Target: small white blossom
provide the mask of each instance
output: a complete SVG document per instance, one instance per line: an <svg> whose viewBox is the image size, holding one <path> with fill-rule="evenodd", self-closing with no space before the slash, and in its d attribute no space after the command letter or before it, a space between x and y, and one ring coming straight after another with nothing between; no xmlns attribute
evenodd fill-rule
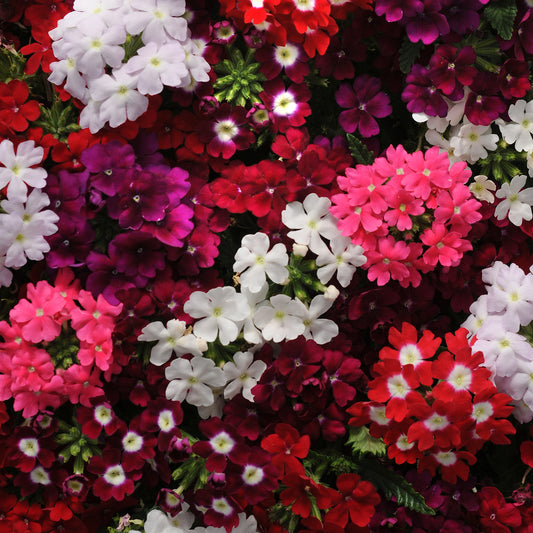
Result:
<svg viewBox="0 0 533 533"><path fill-rule="evenodd" d="M320 267L317 271L317 276L321 283L326 284L333 276L337 271L337 278L342 287L348 287L357 268L366 263L367 259L364 253L364 249L359 245L354 245L348 237L340 235L330 240L331 252L326 246L319 254L316 260L316 264Z"/></svg>
<svg viewBox="0 0 533 533"><path fill-rule="evenodd" d="M466 118L464 122L454 136L450 137L450 145L454 152L455 156L464 160L472 164L479 160L488 156L487 150L496 150L499 137L495 134L493 134L490 126L474 125L470 123Z"/></svg>
<svg viewBox="0 0 533 533"><path fill-rule="evenodd" d="M533 205L533 188L524 189L527 179L525 175L517 175L512 179L511 183L504 183L500 189L496 193L496 197L504 199L498 204L495 210L495 215L498 220L502 220L507 216L510 221L516 226L520 226L523 220L530 221L533 217L531 206Z"/></svg>
<svg viewBox="0 0 533 533"><path fill-rule="evenodd" d="M200 356L207 348L205 341L196 337L195 335L187 331L187 327L185 322L177 319L168 320L166 327L161 321L152 322L143 328L138 340L147 342L154 341L158 341L156 345L152 348L150 358L151 363L158 366L162 365L168 361L173 353L179 357L185 354L189 354Z"/></svg>
<svg viewBox="0 0 533 533"><path fill-rule="evenodd" d="M184 311L192 317L201 319L194 324L194 334L209 342L214 341L219 336L220 342L225 346L236 339L240 331L242 323L250 314L250 308L245 297L241 294L237 293L233 287L217 287L205 293L200 291L193 292L184 306Z"/></svg>
<svg viewBox="0 0 533 533"><path fill-rule="evenodd" d="M254 398L251 390L256 384L267 367L266 363L260 360L254 361L252 352L243 352L239 351L234 354L233 361L226 362L223 369L227 382L224 392L224 397L227 401L241 392L245 399L253 402Z"/></svg>
<svg viewBox="0 0 533 533"><path fill-rule="evenodd" d="M485 201L489 203L494 203L494 196L491 191L496 191L496 185L493 181L489 180L487 176L483 175L478 175L474 177L474 183L469 184L469 189L476 198L481 201Z"/></svg>
<svg viewBox="0 0 533 533"><path fill-rule="evenodd" d="M255 293L259 292L266 282L266 276L276 283L282 284L288 278L289 274L287 267L288 261L288 255L285 247L282 243L278 243L269 251L270 244L269 237L263 233L257 233L253 235L246 235L242 240L242 246L237 250L233 267L235 272L240 272L240 282L242 286L248 288L251 292Z"/></svg>
<svg viewBox="0 0 533 533"><path fill-rule="evenodd" d="M254 319L256 326L260 329L265 340L272 340L279 343L283 340L293 340L304 333L305 327L302 321L302 317L307 313L307 309L303 303L299 300L293 300L287 295L279 294L270 298L269 302L257 308L255 312Z"/></svg>
<svg viewBox="0 0 533 533"><path fill-rule="evenodd" d="M9 200L24 202L27 197L27 186L42 189L46 184L47 172L42 168L31 168L43 161L44 152L43 148L39 146L36 147L33 140L23 142L18 145L15 152L13 143L9 140L5 139L0 144L0 164L4 165L0 169L0 189L4 188L7 184L7 196Z"/></svg>
<svg viewBox="0 0 533 533"><path fill-rule="evenodd" d="M533 130L533 101L525 102L525 100L519 100L509 106L508 113L511 122L506 123L501 119L497 121L504 139L508 144L514 144L517 151L529 151L533 149L533 140L532 136Z"/></svg>
<svg viewBox="0 0 533 533"><path fill-rule="evenodd" d="M337 324L331 320L318 318L322 315L332 306L333 300L329 299L322 295L317 295L312 300L306 312L302 317L302 321L305 327L304 335L306 339L312 339L318 344L325 344L337 335L339 331Z"/></svg>
<svg viewBox="0 0 533 533"><path fill-rule="evenodd" d="M165 376L169 383L166 390L166 395L167 399L181 402L186 401L191 405L208 407L214 403L215 399L212 388L223 387L226 383L226 379L222 370L216 366L213 360L199 356L195 356L190 360L183 358L173 360L170 365L165 370Z"/></svg>
<svg viewBox="0 0 533 533"><path fill-rule="evenodd" d="M188 510L189 506L187 503L183 502L180 512L174 516L172 516L158 509L152 509L148 514L144 526L145 533L192 533L193 529L192 527L195 519L194 514Z"/></svg>

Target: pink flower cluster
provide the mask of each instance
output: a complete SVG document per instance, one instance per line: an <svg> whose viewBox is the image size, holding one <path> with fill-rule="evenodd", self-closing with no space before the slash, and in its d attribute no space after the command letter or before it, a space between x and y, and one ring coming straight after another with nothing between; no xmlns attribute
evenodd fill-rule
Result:
<svg viewBox="0 0 533 533"><path fill-rule="evenodd" d="M389 146L384 157L377 158L372 165L358 165L354 168L347 168L344 176L338 176L338 183L343 192L332 196L331 213L339 219L338 226L343 234L350 237L353 243L363 246L367 260L368 278L382 287L391 279L397 280L403 287L420 285L421 274L434 270L439 264L445 267L458 266L465 251L473 249L470 241L465 239L474 223L482 218L480 211L481 203L474 199L466 184L471 174L465 163L461 162L450 165L447 152L440 153L438 147L433 147L425 152L419 151L409 154L401 145L396 148Z"/></svg>
<svg viewBox="0 0 533 533"><path fill-rule="evenodd" d="M120 371L121 350L113 344L112 338L115 325L115 318L120 313L122 305L112 305L101 295L95 300L90 292L80 289L70 270L62 270L57 278L54 286L43 280L27 286L27 297L19 300L9 314L11 324L5 321L0 321L0 334L3 338L0 348L0 400L5 401L14 398L14 410L21 411L26 419L48 408L56 408L68 400L73 404L90 405L91 398L102 395L101 371L107 378Z"/></svg>

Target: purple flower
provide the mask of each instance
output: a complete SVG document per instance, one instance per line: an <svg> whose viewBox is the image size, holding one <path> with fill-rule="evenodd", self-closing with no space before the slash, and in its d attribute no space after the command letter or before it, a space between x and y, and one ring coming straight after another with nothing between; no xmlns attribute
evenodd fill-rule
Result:
<svg viewBox="0 0 533 533"><path fill-rule="evenodd" d="M118 140L114 140L104 145L99 144L95 144L83 151L81 155L81 160L83 164L93 175L91 178L91 185L98 190L109 196L113 196L116 192L117 185L120 184L125 175L135 166L135 154L132 147L128 144L122 145Z"/></svg>
<svg viewBox="0 0 533 533"><path fill-rule="evenodd" d="M412 113L423 112L430 116L434 116L445 117L448 111L448 106L441 93L434 85L433 81L430 77L426 68L418 64L414 64L406 79L407 84L401 96L402 100L407 103L406 107Z"/></svg>
<svg viewBox="0 0 533 533"><path fill-rule="evenodd" d="M353 90L348 83L343 83L335 95L337 103L342 107L348 109L340 113L339 120L340 124L346 132L351 133L358 129L363 137L370 137L379 133L379 127L374 117L381 118L385 117L391 114L392 110L389 98L384 92L381 92L381 84L379 79L369 76L365 74L354 79Z"/></svg>
<svg viewBox="0 0 533 533"><path fill-rule="evenodd" d="M402 23L405 27L408 38L413 42L417 42L421 40L425 45L431 44L441 35L446 35L450 30L446 17L440 11L441 5L439 0L424 0L424 10L409 17L405 17Z"/></svg>
<svg viewBox="0 0 533 533"><path fill-rule="evenodd" d="M421 12L424 8L423 3L419 0L376 0L375 9L375 13L378 15L385 15L387 22L396 22Z"/></svg>
<svg viewBox="0 0 533 533"><path fill-rule="evenodd" d="M117 270L136 280L139 275L145 278L153 278L158 270L163 270L165 266L165 257L161 249L161 243L155 239L150 234L143 232L130 232L117 235L109 244L109 256L116 266Z"/></svg>
<svg viewBox="0 0 533 533"><path fill-rule="evenodd" d="M107 203L109 214L112 218L118 219L119 225L124 228L136 230L140 229L144 221L158 222L164 218L166 209L170 203L166 191L167 185L163 179L146 170L135 172L132 180L127 180L122 183L117 195L109 199Z"/></svg>
<svg viewBox="0 0 533 533"><path fill-rule="evenodd" d="M443 7L442 12L446 18L450 27L450 31L463 35L478 28L480 20L478 12L481 9L482 5L478 0L442 0Z"/></svg>
<svg viewBox="0 0 533 533"><path fill-rule="evenodd" d="M66 215L62 215L57 223L58 231L53 235L47 238L50 245L51 250L46 256L46 263L52 268L60 268L69 266L73 267L82 265L92 248L94 237L94 232L86 220L80 217L76 218Z"/></svg>

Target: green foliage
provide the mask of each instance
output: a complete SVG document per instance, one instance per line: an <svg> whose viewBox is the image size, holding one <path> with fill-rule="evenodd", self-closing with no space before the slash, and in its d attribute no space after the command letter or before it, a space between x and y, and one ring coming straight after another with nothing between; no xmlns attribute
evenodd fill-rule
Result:
<svg viewBox="0 0 533 533"><path fill-rule="evenodd" d="M24 73L24 68L26 61L23 55L16 51L12 46L0 46L0 82L8 83L10 81L14 79L24 80L28 77Z"/></svg>
<svg viewBox="0 0 533 533"><path fill-rule="evenodd" d="M502 39L507 40L511 39L514 28L514 22L517 12L517 7L514 0L493 0L487 4L483 12L485 17L492 27Z"/></svg>
<svg viewBox="0 0 533 533"><path fill-rule="evenodd" d="M367 460L362 460L359 465L359 473L363 479L371 482L384 496L386 500L390 500L394 498L399 506L403 506L416 512L430 515L434 515L435 511L426 504L423 496L417 492L409 482L407 482L403 476L393 471L388 467L375 461Z"/></svg>
<svg viewBox="0 0 533 533"><path fill-rule="evenodd" d="M352 134L348 134L346 135L351 154L356 160L359 164L369 165L373 163L375 158L374 153L368 149L362 141Z"/></svg>
<svg viewBox="0 0 533 533"><path fill-rule="evenodd" d="M38 126L43 128L43 134L50 133L59 141L66 142L68 135L72 132L80 130L80 126L77 123L77 111L74 107L71 102L65 103L58 98L57 94L53 93L53 104L46 106L40 105L41 115L39 119L33 122L33 126Z"/></svg>
<svg viewBox="0 0 533 533"><path fill-rule="evenodd" d="M60 430L55 439L60 446L64 446L58 454L58 455L65 463L72 458L74 459L73 470L74 474L83 474L85 464L90 460L93 455L100 455L101 453L96 440L91 439L84 435L81 430L81 426L76 422L72 426L60 420Z"/></svg>
<svg viewBox="0 0 533 533"><path fill-rule="evenodd" d="M208 481L209 473L205 466L206 460L196 454L192 454L177 468L172 472L172 479L180 484L176 492L180 494L189 489L198 490L205 487Z"/></svg>
<svg viewBox="0 0 533 533"><path fill-rule="evenodd" d="M387 447L382 439L377 439L371 436L368 427L364 426L359 428L351 427L349 429L349 436L347 443L352 449L352 453L360 455L369 454L377 456L385 456Z"/></svg>
<svg viewBox="0 0 533 533"><path fill-rule="evenodd" d="M244 57L240 50L234 47L227 48L229 58L225 59L215 67L218 77L213 86L215 90L215 97L220 102L226 101L233 105L246 106L260 102L259 93L263 90L262 83L266 78L259 72L260 64L254 60L254 53L252 49L248 49Z"/></svg>
<svg viewBox="0 0 533 533"><path fill-rule="evenodd" d="M419 55L424 46L422 42L413 43L405 36L400 47L399 54L399 65L401 72L405 74L409 73L412 67Z"/></svg>

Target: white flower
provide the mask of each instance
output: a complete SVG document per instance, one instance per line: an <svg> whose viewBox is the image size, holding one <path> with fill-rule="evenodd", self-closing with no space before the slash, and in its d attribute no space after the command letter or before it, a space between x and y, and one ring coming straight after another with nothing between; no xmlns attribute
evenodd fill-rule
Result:
<svg viewBox="0 0 533 533"><path fill-rule="evenodd" d="M266 276L276 283L281 284L288 278L289 274L287 267L288 261L288 257L286 249L282 243L277 243L269 252L270 242L268 236L263 233L257 233L253 235L246 235L242 240L242 246L237 250L233 267L234 272L240 272L240 281L242 286L248 288L251 292L255 293L259 292L266 282Z"/></svg>
<svg viewBox="0 0 533 533"><path fill-rule="evenodd" d="M64 88L67 92L84 103L87 103L88 97L88 92L86 80L80 73L77 66L77 60L73 57L68 57L50 64L51 73L48 78L48 81L56 85L60 85L66 78L66 82Z"/></svg>
<svg viewBox="0 0 533 533"><path fill-rule="evenodd" d="M330 240L331 252L328 248L324 248L318 255L316 262L317 266L322 267L317 270L317 276L321 283L326 284L333 276L337 271L337 278L342 287L347 287L351 281L356 268L366 263L367 259L364 254L364 249L359 245L354 245L349 237L340 235Z"/></svg>
<svg viewBox="0 0 533 533"><path fill-rule="evenodd" d="M246 513L239 513L238 517L239 521L238 525L231 529L231 533L257 533L257 523L256 518L252 516L246 517ZM225 527L219 527L209 526L207 527L197 527L194 529L194 533L227 533Z"/></svg>
<svg viewBox="0 0 533 533"><path fill-rule="evenodd" d="M131 6L132 10L125 18L125 25L129 34L136 35L142 33L142 40L145 45L151 42L158 44L163 44L173 39L180 41L184 41L187 36L187 22L185 18L181 17L185 12L185 0L131 0Z"/></svg>
<svg viewBox="0 0 533 533"><path fill-rule="evenodd" d="M183 501L181 510L177 515L171 516L161 510L153 509L148 513L144 526L145 533L190 533L193 531L192 527L195 519L194 514L188 510L190 506Z"/></svg>
<svg viewBox="0 0 533 533"><path fill-rule="evenodd" d="M124 67L126 72L137 77L137 89L142 94L154 95L159 93L163 90L163 86L179 87L188 76L188 71L185 65L185 52L182 45L175 41L158 47L153 41L138 50L136 55L131 58Z"/></svg>
<svg viewBox="0 0 533 533"><path fill-rule="evenodd" d="M215 365L214 361L200 356L196 356L189 360L182 358L173 360L170 365L165 371L165 376L169 383L166 390L166 397L170 400L182 402L186 400L191 405L208 407L213 404L215 399L212 388L223 387L226 383L226 379L222 370Z"/></svg>
<svg viewBox="0 0 533 533"><path fill-rule="evenodd" d="M256 308L264 302L268 291L268 285L266 282L259 292L253 293L245 287L242 288L242 293L245 297L248 303L250 310L249 316L245 319L242 327L244 339L249 343L256 345L264 344L264 339L261 333L255 325L253 319Z"/></svg>
<svg viewBox="0 0 533 533"><path fill-rule="evenodd" d="M502 120L497 121L504 139L509 144L515 144L516 151L529 151L533 149L533 140L532 136L533 130L533 100L526 104L525 100L519 100L510 105L508 111L508 115L512 122L506 123Z"/></svg>
<svg viewBox="0 0 533 533"><path fill-rule="evenodd" d="M333 300L329 299L322 295L318 295L314 297L305 313L302 317L302 321L305 327L304 335L306 339L312 339L318 344L325 344L337 335L339 331L337 324L331 320L318 318L325 313L333 305Z"/></svg>
<svg viewBox="0 0 533 533"><path fill-rule="evenodd" d="M530 221L533 217L531 207L533 204L533 188L523 189L527 179L525 175L517 175L512 179L511 183L504 183L500 189L496 193L496 197L505 199L498 204L495 210L495 215L498 220L503 220L507 214L510 221L516 226L520 226L523 220Z"/></svg>
<svg viewBox="0 0 533 533"><path fill-rule="evenodd" d="M299 202L293 202L288 204L282 214L282 220L284 225L294 230L289 232L288 236L299 244L308 245L311 250L318 255L326 246L321 237L331 239L338 235L338 230L334 218L330 215L329 210L331 203L328 198L320 198L315 193L311 193L304 200L303 204Z"/></svg>
<svg viewBox="0 0 533 533"><path fill-rule="evenodd" d="M168 361L173 353L179 357L185 354L189 354L200 356L207 348L205 341L199 339L193 334L187 331L187 327L185 322L177 319L168 320L166 328L161 321L152 322L143 328L138 340L147 342L154 341L159 342L152 348L150 358L151 363L158 366L162 365Z"/></svg>
<svg viewBox="0 0 533 533"><path fill-rule="evenodd" d="M492 133L490 125L486 126L474 125L470 123L466 118L464 122L455 135L450 138L450 145L453 149L454 155L472 164L479 160L488 156L487 150L496 150L499 139L497 135Z"/></svg>
<svg viewBox="0 0 533 533"><path fill-rule="evenodd" d="M46 184L47 172L42 168L30 168L43 160L44 151L42 147L36 147L34 141L25 141L19 144L15 152L13 143L9 140L5 139L0 144L0 163L4 166L0 168L0 189L4 188L7 184L7 199L23 202L27 199L27 186L42 189Z"/></svg>
<svg viewBox="0 0 533 533"><path fill-rule="evenodd" d="M469 184L469 188L472 193L478 200L485 201L489 203L494 203L494 196L491 191L496 191L496 185L493 181L489 180L487 176L483 175L478 175L474 177L474 183Z"/></svg>
<svg viewBox="0 0 533 533"><path fill-rule="evenodd" d="M134 121L142 115L148 108L148 100L146 96L142 95L136 90L137 82L137 78L128 74L123 68L113 71L112 75L104 75L91 82L89 86L89 91L92 99L100 103L100 120L109 122L110 127L115 128L128 120Z"/></svg>
<svg viewBox="0 0 533 533"><path fill-rule="evenodd" d="M200 48L192 39L188 38L182 43L186 54L185 63L189 72L189 77L185 82L184 80L185 86L182 87L191 91L196 87L197 82L204 82L209 81L209 72L212 68L207 61L202 56L202 51Z"/></svg>
<svg viewBox="0 0 533 533"><path fill-rule="evenodd" d="M283 340L292 340L303 334L306 329L301 319L307 312L305 305L299 300L292 300L288 295L279 294L270 298L269 302L257 308L255 312L254 319L256 326L260 329L265 340L272 340L279 343Z"/></svg>
<svg viewBox="0 0 533 533"><path fill-rule="evenodd" d="M241 392L244 398L252 402L255 400L250 390L256 385L262 374L268 366L261 360L254 361L252 352L243 352L239 351L234 354L233 358L233 362L226 362L223 368L223 371L227 381L227 384L224 390L224 398L228 400L232 398Z"/></svg>
<svg viewBox="0 0 533 533"><path fill-rule="evenodd" d="M200 291L193 292L183 308L192 318L202 318L194 324L194 333L208 342L214 341L218 334L221 344L226 345L235 340L239 333L242 323L250 314L250 308L245 297L241 294L237 293L233 287L217 287L205 293Z"/></svg>

